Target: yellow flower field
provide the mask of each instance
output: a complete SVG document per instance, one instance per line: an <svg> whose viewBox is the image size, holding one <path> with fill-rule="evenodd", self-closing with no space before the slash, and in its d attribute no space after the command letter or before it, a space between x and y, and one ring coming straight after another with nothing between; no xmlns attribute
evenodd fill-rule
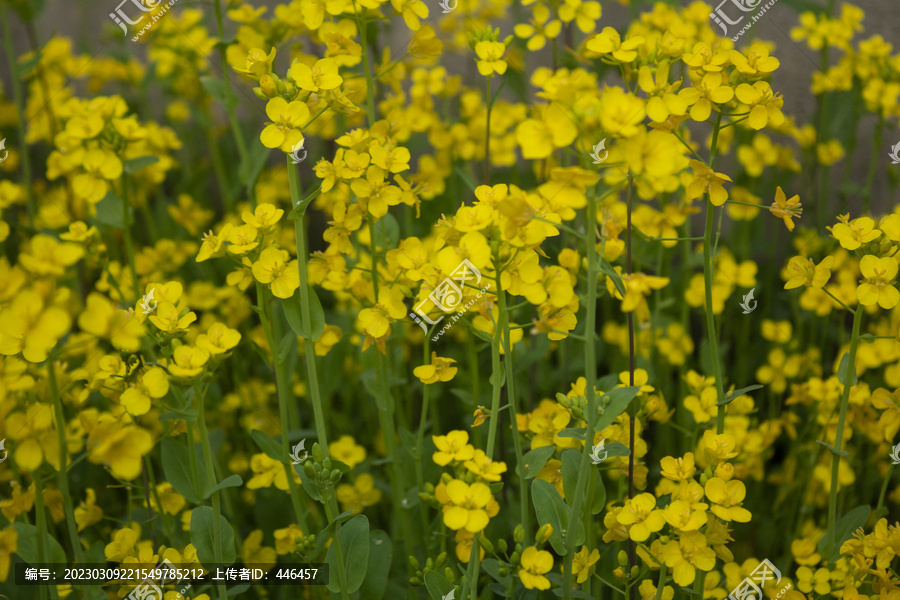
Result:
<svg viewBox="0 0 900 600"><path fill-rule="evenodd" d="M0 600L590 599L677 600L900 600L900 288L900 48L866 29L874 19L846 0L736 0L713 7L701 1L494 0L149 0L74 2L104 20L85 33L71 22L49 34L39 25L56 0L0 0L3 53L0 104ZM784 75L784 45L796 43L811 62ZM777 14L786 36L779 46L756 35ZM787 104L781 87L800 72L800 97ZM801 118L787 107L814 107Z"/></svg>

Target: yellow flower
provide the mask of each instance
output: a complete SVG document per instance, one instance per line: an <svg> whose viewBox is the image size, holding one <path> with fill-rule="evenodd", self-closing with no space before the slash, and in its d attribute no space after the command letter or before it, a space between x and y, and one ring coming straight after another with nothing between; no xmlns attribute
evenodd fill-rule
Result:
<svg viewBox="0 0 900 600"><path fill-rule="evenodd" d="M507 71L507 62L503 60L503 56L506 50L506 46L502 42L480 41L475 46L475 51L478 57L477 66L479 73L483 76L490 77L495 73L502 75Z"/></svg>
<svg viewBox="0 0 900 600"><path fill-rule="evenodd" d="M242 221L263 233L267 233L272 232L285 211L272 204L262 203L256 207L254 213L245 210L242 214Z"/></svg>
<svg viewBox="0 0 900 600"><path fill-rule="evenodd" d="M707 505L700 503L694 505L684 500L674 500L663 510L666 521L675 529L682 532L687 531L695 531L707 524L707 514L705 510Z"/></svg>
<svg viewBox="0 0 900 600"><path fill-rule="evenodd" d="M11 525L0 531L0 581L4 582L8 579L11 560L12 555L16 553L17 549L18 535L16 530Z"/></svg>
<svg viewBox="0 0 900 600"><path fill-rule="evenodd" d="M242 73L248 75L257 81L264 75L271 72L276 52L274 46L268 56L263 49L256 48L252 48L248 51L244 68L233 67L236 72Z"/></svg>
<svg viewBox="0 0 900 600"><path fill-rule="evenodd" d="M516 36L522 38L528 38L527 46L528 50L533 52L542 49L546 44L548 39L555 39L561 31L562 25L560 21L555 19L550 20L551 13L549 8L543 4L539 4L534 7L533 17L530 21L530 24L515 24L514 31Z"/></svg>
<svg viewBox="0 0 900 600"><path fill-rule="evenodd" d="M789 231L793 231L794 227L793 218L800 218L802 213L802 206L798 199L800 195L796 195L787 200L781 186L777 186L775 201L771 206L769 210L774 216L782 218Z"/></svg>
<svg viewBox="0 0 900 600"><path fill-rule="evenodd" d="M324 58L319 60L311 67L301 62L294 62L289 71L289 75L301 90L317 92L321 90L333 90L340 87L344 80L339 74L339 68L336 60L332 58ZM304 120L309 118L308 110Z"/></svg>
<svg viewBox="0 0 900 600"><path fill-rule="evenodd" d="M860 261L860 270L864 279L857 288L857 296L860 304L867 306L877 304L884 309L890 309L900 303L900 292L891 284L898 274L898 260L892 257L885 257L879 258L872 255L866 255Z"/></svg>
<svg viewBox="0 0 900 600"><path fill-rule="evenodd" d="M688 451L683 458L675 458L668 456L661 458L662 476L673 481L686 481L691 479L696 471L694 459L694 454Z"/></svg>
<svg viewBox="0 0 900 600"><path fill-rule="evenodd" d="M736 442L734 437L729 434L717 434L709 429L704 432L701 442L703 450L708 461L721 462L734 457L738 454L735 450Z"/></svg>
<svg viewBox="0 0 900 600"><path fill-rule="evenodd" d="M555 149L570 146L577 138L578 130L567 115L555 103L543 108L541 119L528 119L519 124L516 129L516 140L522 149L524 159L541 159L550 156Z"/></svg>
<svg viewBox="0 0 900 600"><path fill-rule="evenodd" d="M849 222L848 216L838 217L842 222L831 228L832 236L839 241L842 247L848 250L856 250L862 245L878 238L882 232L875 228L875 224L874 220L868 217L862 217Z"/></svg>
<svg viewBox="0 0 900 600"><path fill-rule="evenodd" d="M548 590L550 587L550 580L544 575L553 569L553 557L548 551L540 550L533 546L530 546L523 551L521 558L521 566L518 572L520 580L526 589Z"/></svg>
<svg viewBox="0 0 900 600"><path fill-rule="evenodd" d="M365 507L375 505L382 497L382 492L374 487L374 479L370 474L364 473L358 476L352 485L348 484L342 484L337 487L336 492L337 499L341 504L342 510L353 510L354 513L360 513Z"/></svg>
<svg viewBox="0 0 900 600"><path fill-rule="evenodd" d="M504 462L491 460L482 449L476 450L472 459L464 463L465 468L481 480L492 482L497 482L501 481L501 474L507 471L507 466Z"/></svg>
<svg viewBox="0 0 900 600"><path fill-rule="evenodd" d="M706 165L699 161L691 159L690 165L695 174L695 177L688 186L686 190L686 199L692 199L700 197L708 191L711 203L715 206L720 206L725 203L728 197L728 192L723 188L723 183L732 181L727 175L720 173L714 171Z"/></svg>
<svg viewBox="0 0 900 600"><path fill-rule="evenodd" d="M275 541L275 546L276 554L281 555L289 554L295 552L297 547L296 538L303 537L303 531L295 524L290 524L288 527L274 530L273 534Z"/></svg>
<svg viewBox="0 0 900 600"><path fill-rule="evenodd" d="M304 139L300 129L309 119L309 109L305 103L298 101L288 102L279 96L268 101L265 112L271 121L261 133L260 138L263 145L268 148L278 148L289 154L295 146Z"/></svg>
<svg viewBox="0 0 900 600"><path fill-rule="evenodd" d="M157 309L149 318L152 324L154 325L162 332L170 334L176 334L186 332L190 324L194 322L197 318L195 313L188 310L183 316L181 315L182 309L169 302L162 301L158 303Z"/></svg>
<svg viewBox="0 0 900 600"><path fill-rule="evenodd" d="M439 381L444 382L451 381L459 370L451 365L456 362L454 359L438 357L436 352L432 352L432 357L431 364L418 366L413 370L413 374L421 380L425 384L431 384Z"/></svg>
<svg viewBox="0 0 900 600"><path fill-rule="evenodd" d="M792 289L803 286L814 288L821 288L827 283L831 276L831 268L833 267L835 260L834 256L828 255L817 266L810 257L808 260L801 256L791 258L786 269L788 280L784 287L787 289Z"/></svg>
<svg viewBox="0 0 900 600"><path fill-rule="evenodd" d="M331 442L328 446L328 452L331 457L348 465L351 469L366 459L367 454L365 448L357 444L352 436L347 435L343 435L336 442Z"/></svg>
<svg viewBox="0 0 900 600"><path fill-rule="evenodd" d="M151 409L151 398L158 399L165 397L169 390L169 382L168 377L163 369L159 367L152 367L140 376L136 384L129 387L121 394L120 403L131 415L138 416L146 414Z"/></svg>
<svg viewBox="0 0 900 600"><path fill-rule="evenodd" d="M489 517L486 508L493 498L489 488L485 483L476 482L470 485L461 480L453 479L446 486L446 494L449 501L443 508L443 524L453 530L463 529L473 533L481 531L488 525Z"/></svg>
<svg viewBox="0 0 900 600"><path fill-rule="evenodd" d="M797 588L804 593L809 593L813 591L819 596L826 596L830 594L832 589L830 584L831 572L826 568L819 568L814 572L809 566L801 566L796 570L797 584Z"/></svg>
<svg viewBox="0 0 900 600"><path fill-rule="evenodd" d="M79 532L92 525L97 523L102 519L103 511L100 507L96 506L96 494L92 488L85 489L86 498L79 506L74 509L74 516L77 526ZM0 580L4 579L0 576Z"/></svg>
<svg viewBox="0 0 900 600"><path fill-rule="evenodd" d="M625 63L629 63L635 60L638 54L636 50L639 46L645 42L645 38L638 36L631 37L622 42L620 35L616 30L611 27L605 27L601 32L587 42L586 48L590 51L600 54L611 54L613 59L618 62Z"/></svg>
<svg viewBox="0 0 900 600"><path fill-rule="evenodd" d="M333 325L326 325L320 337L315 340L314 349L316 356L323 356L327 355L331 348L341 340L343 336L342 330L338 327Z"/></svg>
<svg viewBox="0 0 900 600"><path fill-rule="evenodd" d="M211 356L223 354L234 348L241 339L241 335L237 330L231 329L222 323L217 322L211 325L205 334L198 335L195 341L196 346Z"/></svg>
<svg viewBox="0 0 900 600"><path fill-rule="evenodd" d="M262 453L252 455L250 462L251 469L254 474L247 483L247 488L252 490L271 487L274 484L277 489L285 491L289 488L284 464L271 458L267 455Z"/></svg>
<svg viewBox="0 0 900 600"><path fill-rule="evenodd" d="M728 83L728 78L722 72L711 72L705 74L701 80L695 83L693 87L685 88L680 95L687 104L692 106L690 113L692 120L700 122L706 121L710 115L714 104L726 104L732 100L735 94L734 90Z"/></svg>
<svg viewBox="0 0 900 600"><path fill-rule="evenodd" d="M445 436L439 436L433 435L432 439L438 451L433 454L433 461L440 466L445 466L453 462L463 462L471 460L475 455L475 450L473 446L468 444L469 434L463 430L455 430L450 432Z"/></svg>
<svg viewBox="0 0 900 600"><path fill-rule="evenodd" d="M633 540L639 542L646 541L653 532L660 531L666 523L663 511L656 508L656 498L650 493L637 494L633 499L626 500L625 505L617 517L618 524L629 526L629 537Z"/></svg>
<svg viewBox="0 0 900 600"><path fill-rule="evenodd" d="M26 360L33 363L40 363L46 360L50 351L68 330L71 324L71 319L66 311L56 306L45 307L45 301L37 291L27 289L16 295L11 304L0 311L0 354L11 356L21 352ZM85 317L87 311L80 316Z"/></svg>
<svg viewBox="0 0 900 600"><path fill-rule="evenodd" d="M182 495L175 491L171 484L166 481L157 485L157 493L161 505L156 502L156 496L151 495L151 501L157 511L172 515L177 515L186 506L186 499Z"/></svg>
<svg viewBox="0 0 900 600"><path fill-rule="evenodd" d="M274 548L262 546L262 541L264 533L260 528L251 532L244 541L242 548L242 556L244 564L259 564L263 570L267 570L274 566L277 560L277 556Z"/></svg>
<svg viewBox="0 0 900 600"><path fill-rule="evenodd" d="M19 256L19 264L30 272L38 276L46 276L59 277L65 273L66 268L78 262L84 254L84 249L76 243L59 243L55 238L42 234L38 234L31 238L26 251L22 252Z"/></svg>
<svg viewBox="0 0 900 600"><path fill-rule="evenodd" d="M720 518L726 521L735 521L743 523L749 522L751 518L751 513L740 506L746 494L746 490L743 482L736 480L725 481L717 477L708 479L704 489L706 496L713 504L711 511Z"/></svg>
<svg viewBox="0 0 900 600"><path fill-rule="evenodd" d="M770 124L780 127L786 119L781 111L783 104L783 98L772 91L768 82L758 81L752 85L745 83L739 84L735 91L738 100L751 108L747 123L752 128L758 131Z"/></svg>
<svg viewBox="0 0 900 600"><path fill-rule="evenodd" d="M582 546L582 548L577 552L573 558L572 571L573 575L576 575L576 580L578 584L584 583L593 573L595 569L594 565L599 559L599 551L595 548L589 554L587 546Z"/></svg>
<svg viewBox="0 0 900 600"><path fill-rule="evenodd" d="M108 562L120 562L125 558L134 555L135 551L135 544L137 543L140 533L140 527L135 525L135 528L130 527L118 530L114 532L111 542L105 546L105 556Z"/></svg>
<svg viewBox="0 0 900 600"><path fill-rule="evenodd" d="M694 582L697 568L703 571L711 571L715 566L716 556L713 550L707 546L707 540L702 533L694 531L680 533L678 541L672 541L663 546L662 553L662 559L666 566L673 568L673 576L676 584L683 587L689 586Z"/></svg>
<svg viewBox="0 0 900 600"><path fill-rule="evenodd" d="M298 268L296 260L289 260L290 256L287 251L276 247L272 246L262 251L258 260L252 264L252 272L255 279L261 283L268 285L274 295L279 298L284 299L290 298L300 285Z"/></svg>
<svg viewBox="0 0 900 600"><path fill-rule="evenodd" d="M168 365L168 370L171 376L188 379L198 376L203 372L203 368L208 361L209 355L200 348L182 345L175 348L172 359Z"/></svg>
<svg viewBox="0 0 900 600"><path fill-rule="evenodd" d="M131 481L142 473L142 457L149 453L153 447L153 439L150 433L139 427L122 423L110 415L103 415L91 431L87 443L89 461L95 464L108 464L113 475L118 478Z"/></svg>

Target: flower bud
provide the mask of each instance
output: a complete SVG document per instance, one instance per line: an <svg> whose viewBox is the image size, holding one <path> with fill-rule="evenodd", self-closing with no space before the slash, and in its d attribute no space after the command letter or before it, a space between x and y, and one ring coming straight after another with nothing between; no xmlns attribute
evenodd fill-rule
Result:
<svg viewBox="0 0 900 600"><path fill-rule="evenodd" d="M315 469L312 463L306 462L303 467L304 468L304 472L308 478L313 479L316 477Z"/></svg>
<svg viewBox="0 0 900 600"><path fill-rule="evenodd" d="M331 470L332 468L332 463L331 458L327 457L322 461L322 465L325 470Z"/></svg>
<svg viewBox="0 0 900 600"><path fill-rule="evenodd" d="M486 537L479 537L479 545L484 548L486 552L493 553L494 547L490 540Z"/></svg>
<svg viewBox="0 0 900 600"><path fill-rule="evenodd" d="M508 545L506 541L504 539L500 539L497 543L497 547L499 551L500 552L505 554L506 553L508 549Z"/></svg>
<svg viewBox="0 0 900 600"><path fill-rule="evenodd" d="M541 527L538 531L535 536L535 542L538 544L542 544L548 540L553 533L553 529L551 524L547 523Z"/></svg>
<svg viewBox="0 0 900 600"><path fill-rule="evenodd" d="M324 458L324 454L318 442L314 442L312 449L312 457L315 462L322 462Z"/></svg>
<svg viewBox="0 0 900 600"><path fill-rule="evenodd" d="M520 560L520 553L518 552L513 552L513 553L510 558L512 563L514 564L518 564Z"/></svg>
<svg viewBox="0 0 900 600"><path fill-rule="evenodd" d="M627 554L625 550L620 550L617 556L617 562L619 566L625 566L628 562L628 558Z"/></svg>
<svg viewBox="0 0 900 600"><path fill-rule="evenodd" d="M715 473L716 477L720 478L727 482L734 477L734 466L729 463L720 463L716 468Z"/></svg>
<svg viewBox="0 0 900 600"><path fill-rule="evenodd" d="M410 585L414 586L418 586L422 585L422 580L417 577L411 577L409 580Z"/></svg>
<svg viewBox="0 0 900 600"><path fill-rule="evenodd" d="M437 558L435 564L435 568L439 568L445 564L448 555L447 552L442 552Z"/></svg>
<svg viewBox="0 0 900 600"><path fill-rule="evenodd" d="M409 564L411 568L415 571L419 571L419 565L418 560L414 557L416 556L409 556Z"/></svg>
<svg viewBox="0 0 900 600"><path fill-rule="evenodd" d="M634 565L631 569L631 578L633 578L637 577L640 571L638 565Z"/></svg>
<svg viewBox="0 0 900 600"><path fill-rule="evenodd" d="M516 526L514 533L514 540L519 543L523 542L525 533L523 525L521 523Z"/></svg>

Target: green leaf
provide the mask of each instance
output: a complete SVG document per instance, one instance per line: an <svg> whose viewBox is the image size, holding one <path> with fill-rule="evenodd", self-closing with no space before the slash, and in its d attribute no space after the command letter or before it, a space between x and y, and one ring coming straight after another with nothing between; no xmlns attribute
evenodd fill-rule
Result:
<svg viewBox="0 0 900 600"><path fill-rule="evenodd" d="M388 535L384 531L376 530L369 533L369 550L368 563L364 585L360 590L360 600L382 600L385 594L392 558L392 543Z"/></svg>
<svg viewBox="0 0 900 600"><path fill-rule="evenodd" d="M301 291L299 287L290 298L281 300L288 323L296 334L306 339L314 340L319 338L324 330L325 324L324 312L317 296L311 285L307 284L310 303L310 325L304 323L302 315Z"/></svg>
<svg viewBox="0 0 900 600"><path fill-rule="evenodd" d="M616 387L619 383L619 379L617 374L610 374L600 378L596 381L595 388L605 393L607 393Z"/></svg>
<svg viewBox="0 0 900 600"><path fill-rule="evenodd" d="M532 498L538 525L551 524L553 531L549 541L555 552L561 556L566 554L565 542L561 533L565 529L569 535L575 535L577 544L583 543L584 535L583 523L579 520L575 521L574 531L569 531L570 509L552 484L542 479L533 479L532 484Z"/></svg>
<svg viewBox="0 0 900 600"><path fill-rule="evenodd" d="M360 587L367 573L369 554L369 525L367 517L363 515L358 515L345 524L339 531L337 536L343 561L347 589L345 590L351 594L356 592ZM331 574L327 588L334 593L341 592L335 550L336 544L332 543L327 552L325 561L329 566Z"/></svg>
<svg viewBox="0 0 900 600"><path fill-rule="evenodd" d="M353 517L353 510L348 510L338 516L322 530L316 535L317 545L315 552L311 555L318 556L325 547L325 546L333 536L333 533L338 524L343 523Z"/></svg>
<svg viewBox="0 0 900 600"><path fill-rule="evenodd" d="M400 235L399 225L395 217L390 213L386 213L375 223L374 230L376 247L384 249L388 249L396 247L398 243Z"/></svg>
<svg viewBox="0 0 900 600"><path fill-rule="evenodd" d="M19 60L15 67L17 76L19 80L24 80L39 63L43 55L42 51L36 51L33 56L26 60Z"/></svg>
<svg viewBox="0 0 900 600"><path fill-rule="evenodd" d="M817 443L825 447L835 455L844 457L849 456L849 452L842 450L838 450L828 443L820 440L816 440L816 444Z"/></svg>
<svg viewBox="0 0 900 600"><path fill-rule="evenodd" d="M454 165L454 169L471 192L475 191L477 185L473 178L458 164Z"/></svg>
<svg viewBox="0 0 900 600"><path fill-rule="evenodd" d="M124 161L123 166L125 173L134 174L151 165L159 162L158 156L148 155Z"/></svg>
<svg viewBox="0 0 900 600"><path fill-rule="evenodd" d="M488 558L481 562L482 569L492 577L496 581L500 583L505 587L511 582L512 574L508 572L506 576L501 576L499 572L500 566L499 562L496 559Z"/></svg>
<svg viewBox="0 0 900 600"><path fill-rule="evenodd" d="M565 428L557 434L560 437L574 438L582 441L586 441L586 428Z"/></svg>
<svg viewBox="0 0 900 600"><path fill-rule="evenodd" d="M441 600L454 589L454 585L450 582L440 573L432 570L425 573L424 579L426 588L430 596L431 600Z"/></svg>
<svg viewBox="0 0 900 600"><path fill-rule="evenodd" d="M537 475L555 451L555 446L551 445L532 449L523 456L523 464L526 465L525 479L531 479Z"/></svg>
<svg viewBox="0 0 900 600"><path fill-rule="evenodd" d="M834 539L830 539L828 534L822 537L818 545L818 552L827 559L828 563L834 563L840 558L840 548L843 543L852 537L853 532L863 526L867 520L871 511L871 507L867 505L862 505L855 508L843 516L836 524L834 535Z"/></svg>
<svg viewBox="0 0 900 600"><path fill-rule="evenodd" d="M242 164L238 171L239 180L242 184L246 185L257 180L272 150L257 142L252 145L249 158L245 164Z"/></svg>
<svg viewBox="0 0 900 600"><path fill-rule="evenodd" d="M281 365L285 364L290 356L292 349L296 343L296 334L287 331L277 345L277 351L275 357L277 364Z"/></svg>
<svg viewBox="0 0 900 600"><path fill-rule="evenodd" d="M194 504L200 504L200 492L195 488L190 467L190 457L188 448L176 439L169 437L163 437L161 444L161 456L164 476L166 480L172 485L173 489ZM198 472L202 473L200 465L198 465Z"/></svg>
<svg viewBox="0 0 900 600"><path fill-rule="evenodd" d="M283 463L287 461L287 458L283 456L283 451L281 443L267 434L259 430L251 430L251 437L257 445L266 455L275 460Z"/></svg>
<svg viewBox="0 0 900 600"><path fill-rule="evenodd" d="M191 544L196 548L199 561L204 565L218 563L229 565L233 564L236 559L233 528L224 516L216 517L212 508L205 506L201 506L191 510L190 531ZM217 561L215 555L215 540L217 540L221 561Z"/></svg>
<svg viewBox="0 0 900 600"><path fill-rule="evenodd" d="M591 514L596 515L603 511L605 507L607 498L607 493L602 478L602 473L598 470L595 477L591 477L594 483L594 489L591 508Z"/></svg>
<svg viewBox="0 0 900 600"><path fill-rule="evenodd" d="M604 450L607 454L607 457L624 457L630 455L630 451L628 447L623 444L619 442L612 442L604 445Z"/></svg>
<svg viewBox="0 0 900 600"><path fill-rule="evenodd" d="M203 499L209 498L213 493L229 487L240 487L243 483L242 478L238 475L231 475L215 486L204 493Z"/></svg>
<svg viewBox="0 0 900 600"><path fill-rule="evenodd" d="M601 431L613 423L617 417L623 413L631 402L639 392L639 387L635 386L633 387L624 387L614 389L602 397L610 402L609 403L595 425L595 431Z"/></svg>
<svg viewBox="0 0 900 600"><path fill-rule="evenodd" d="M499 370L491 374L489 381L492 386L502 387L506 381L506 372L504 363L500 363Z"/></svg>
<svg viewBox="0 0 900 600"><path fill-rule="evenodd" d="M102 200L96 204L96 221L101 224L107 225L120 229L124 228L124 215L122 201L112 190L109 190Z"/></svg>
<svg viewBox="0 0 900 600"><path fill-rule="evenodd" d="M308 206L311 201L320 193L322 185L312 192L290 211L287 217L290 220L295 220L300 219L303 217Z"/></svg>
<svg viewBox="0 0 900 600"><path fill-rule="evenodd" d="M837 373L838 379L842 385L846 386L847 374L849 358L849 352L843 355L840 362ZM850 385L851 387L857 385L858 380L854 364Z"/></svg>
<svg viewBox="0 0 900 600"><path fill-rule="evenodd" d="M565 496L570 507L575 492L581 459L581 452L574 449L565 449L561 456L561 474Z"/></svg>
<svg viewBox="0 0 900 600"><path fill-rule="evenodd" d="M601 272L611 279L615 288L623 298L625 294L625 289L623 281L621 277L607 260L600 256L600 268Z"/></svg>
<svg viewBox="0 0 900 600"><path fill-rule="evenodd" d="M193 423L197 422L198 412L192 409L190 410L179 410L169 411L160 415L159 418L160 421L175 420L184 420Z"/></svg>
<svg viewBox="0 0 900 600"><path fill-rule="evenodd" d="M572 598L576 598L582 600L594 600L594 597L589 595L582 591L577 589L573 589L570 595ZM561 587L557 587L552 589L553 593L558 597L563 597L563 592Z"/></svg>
<svg viewBox="0 0 900 600"><path fill-rule="evenodd" d="M39 561L37 546L38 529L33 525L16 522L12 524L18 536L16 549L15 553L28 563L57 563L61 566L69 564L65 552L58 541L45 532L43 547L43 561Z"/></svg>
<svg viewBox="0 0 900 600"><path fill-rule="evenodd" d="M301 489L312 499L323 504L323 506L326 502L319 488L312 479L307 476L303 464L294 464L292 466L297 473L301 480Z"/></svg>
<svg viewBox="0 0 900 600"><path fill-rule="evenodd" d="M742 395L755 390L763 388L765 386L758 384L754 384L731 392L726 392L725 398L721 401L717 403L717 406L721 406L726 405Z"/></svg>
<svg viewBox="0 0 900 600"><path fill-rule="evenodd" d="M236 104L236 100L228 92L228 87L224 80L209 76L199 78L201 83L206 92L221 104L228 110L233 110Z"/></svg>

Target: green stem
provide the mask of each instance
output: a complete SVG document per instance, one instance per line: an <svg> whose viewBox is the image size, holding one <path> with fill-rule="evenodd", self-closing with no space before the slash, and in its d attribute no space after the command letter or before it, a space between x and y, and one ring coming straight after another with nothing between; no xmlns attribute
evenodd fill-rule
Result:
<svg viewBox="0 0 900 600"><path fill-rule="evenodd" d="M273 359L276 383L276 391L279 403L279 412L281 424L281 445L285 471L292 505L298 525L304 532L308 531L305 511L301 502L299 487L294 478L295 474L293 464L286 458L291 455L288 437L289 427L289 418L288 413L289 403L293 401L290 373L286 369L287 363L279 360L277 353L271 321L269 317L268 301L265 288L261 283L257 281L257 298L259 305L261 321Z"/></svg>
<svg viewBox="0 0 900 600"><path fill-rule="evenodd" d="M486 108L485 145L484 170L484 185L490 185L490 128L492 107L493 103L491 100L491 81L492 77L486 77L486 93L485 100L487 105Z"/></svg>
<svg viewBox="0 0 900 600"><path fill-rule="evenodd" d="M721 402L725 398L724 385L716 332L712 298L713 278L712 232L714 217L714 207L709 199L706 206L706 217L703 252L704 266L705 306L706 322L717 392L717 402ZM716 121L711 144L710 168L713 168L716 152L717 143L722 117L720 112ZM725 406L718 406L717 434L724 433Z"/></svg>
<svg viewBox="0 0 900 600"><path fill-rule="evenodd" d="M233 133L241 161L241 165L247 165L248 153L246 143L234 110L234 105L236 102L231 81L226 72L223 72L223 78L225 85L227 100L225 106L229 118L229 122ZM218 35L220 41L224 39L224 31L221 4L221 0L215 0L215 11ZM220 59L223 69L227 69L228 64L225 45L220 43L219 48ZM251 205L255 208L253 200L251 195Z"/></svg>
<svg viewBox="0 0 900 600"><path fill-rule="evenodd" d="M195 389L198 397L198 423L201 443L204 459L208 485L210 489L217 486L213 461L204 411L205 390ZM223 560L223 548L219 538L219 523L222 518L220 502L220 490L212 493L213 517L213 549L215 562L221 564ZM219 600L226 600L227 594L224 582L217 582L216 588ZM193 454L193 448L189 448L190 453Z"/></svg>
<svg viewBox="0 0 900 600"><path fill-rule="evenodd" d="M883 482L880 492L877 506L874 512L877 513L880 511L883 506L887 488L892 476L895 464L894 466L893 462L888 468L888 470Z"/></svg>
<svg viewBox="0 0 900 600"><path fill-rule="evenodd" d="M128 198L128 178L127 174L123 173L122 178L122 184L123 234L126 250L127 257L133 281L134 297L135 302L142 297L140 286L136 270L133 243L131 233L130 204Z"/></svg>
<svg viewBox="0 0 900 600"><path fill-rule="evenodd" d="M59 459L58 486L63 498L63 503L68 533L77 564L84 563L83 549L79 538L67 476L67 464L68 454L65 428L66 424L62 399L59 393L54 366L54 362L51 358L47 363L51 395L54 400L56 414L59 449ZM93 591L96 587L92 585L89 590ZM83 591L87 586L81 586Z"/></svg>
<svg viewBox="0 0 900 600"><path fill-rule="evenodd" d="M32 188L32 175L30 157L26 141L27 129L24 108L24 100L21 88L21 83L17 73L15 57L10 29L10 19L5 5L0 5L0 20L3 24L4 45L8 59L8 65L13 87L13 95L17 113L19 143L21 144L20 153L22 164L23 185L27 199L27 210L29 218L29 225L34 228L34 219L37 211L37 207Z"/></svg>
<svg viewBox="0 0 900 600"><path fill-rule="evenodd" d="M882 146L884 129L884 118L879 115L879 119L876 128L873 140L872 153L869 172L867 178L865 190L863 198L863 214L869 214L869 205L871 198L873 183L878 169L879 161L879 155L882 150Z"/></svg>
<svg viewBox="0 0 900 600"><path fill-rule="evenodd" d="M587 404L587 418L586 437L579 467L574 493L570 520L573 524L583 517L581 512L590 466L590 454L592 450L597 413L596 399L594 393L596 382L596 365L594 332L596 327L597 286L600 271L593 233L596 222L596 197L593 191L588 196L586 221L590 241L584 245L587 258L587 272L588 286L586 303L584 356L585 360L586 379L585 392ZM563 599L570 600L572 587L572 564L574 559L576 538L574 534L566 536L566 554L563 567Z"/></svg>
<svg viewBox="0 0 900 600"><path fill-rule="evenodd" d="M417 487L424 490L424 434L429 408L429 396L430 386L427 384L423 384L423 389L422 406L415 450L416 456L416 475ZM427 552L429 547L428 542L429 538L428 531L428 513L424 503L420 503L420 509L422 529L423 545ZM423 350L423 364L430 364L430 331L425 335Z"/></svg>
<svg viewBox="0 0 900 600"><path fill-rule="evenodd" d="M43 484L40 476L35 475L35 506L36 510L37 546L37 562L41 564L45 563L45 547L47 532L46 519L44 507L43 490ZM41 600L46 600L47 594L48 586L40 585L39 590Z"/></svg>
<svg viewBox="0 0 900 600"><path fill-rule="evenodd" d="M837 452L841 451L844 426L848 408L852 377L855 373L855 362L862 316L864 311L860 305L854 315L848 360L846 369L844 373L844 383L839 416L833 447ZM831 483L829 495L828 530L828 539L835 541L836 530L837 495L839 468L841 458L840 454L832 453L832 464Z"/></svg>
<svg viewBox="0 0 900 600"><path fill-rule="evenodd" d="M356 15L361 37L361 43L365 77L367 83L366 90L367 94L366 103L368 123L371 128L375 121L375 116L374 99L375 95L373 87L374 83L371 73L371 67L369 53L370 51L367 38L367 22L365 17L365 13Z"/></svg>
<svg viewBox="0 0 900 600"><path fill-rule="evenodd" d="M335 529L335 534L333 538L333 542L335 546L335 555L337 566L341 592L341 596L343 600L349 600L350 597L348 592L346 568L344 564L343 555L340 548L340 543L338 539L338 534L340 530L340 524ZM327 493L327 499L324 505L327 519L329 523L333 522L337 515L336 501L333 494L330 489Z"/></svg>

